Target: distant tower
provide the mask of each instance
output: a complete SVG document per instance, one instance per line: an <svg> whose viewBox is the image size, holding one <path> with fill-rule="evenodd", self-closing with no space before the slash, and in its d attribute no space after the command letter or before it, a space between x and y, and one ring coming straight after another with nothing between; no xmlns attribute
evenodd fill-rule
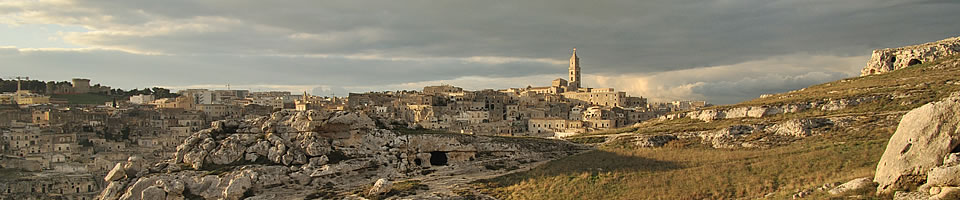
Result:
<svg viewBox="0 0 960 200"><path fill-rule="evenodd" d="M572 55L570 59L569 74L569 83L568 90L571 91L576 91L581 87L580 68L579 63L579 59L577 56L576 52L576 48L574 48L573 51Z"/></svg>

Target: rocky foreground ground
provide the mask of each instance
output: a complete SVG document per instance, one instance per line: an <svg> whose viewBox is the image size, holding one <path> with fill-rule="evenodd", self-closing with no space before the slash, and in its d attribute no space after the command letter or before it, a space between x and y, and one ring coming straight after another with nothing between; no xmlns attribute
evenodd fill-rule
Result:
<svg viewBox="0 0 960 200"><path fill-rule="evenodd" d="M179 146L174 159L156 163L144 163L135 157L118 165L104 178L111 183L101 194L101 199L304 199L327 198L369 198L400 197L420 199L459 197L464 192L457 189L458 185L480 178L487 178L517 170L522 170L545 161L578 153L587 149L583 146L557 140L492 137L452 134L404 134L377 127L375 122L363 114L347 112L307 112L276 112L272 116L240 121L218 121L210 128L196 133ZM407 191L390 191L394 184L404 184Z"/></svg>

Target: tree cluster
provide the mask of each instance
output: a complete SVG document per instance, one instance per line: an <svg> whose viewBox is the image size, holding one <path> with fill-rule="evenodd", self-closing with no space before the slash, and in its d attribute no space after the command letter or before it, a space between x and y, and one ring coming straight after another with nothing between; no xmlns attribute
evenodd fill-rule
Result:
<svg viewBox="0 0 960 200"><path fill-rule="evenodd" d="M155 98L172 98L179 97L179 94L173 93L168 89L157 87L152 87L154 88L134 89L126 91L122 89L113 89L112 94L119 96L126 97L138 95L154 95Z"/></svg>

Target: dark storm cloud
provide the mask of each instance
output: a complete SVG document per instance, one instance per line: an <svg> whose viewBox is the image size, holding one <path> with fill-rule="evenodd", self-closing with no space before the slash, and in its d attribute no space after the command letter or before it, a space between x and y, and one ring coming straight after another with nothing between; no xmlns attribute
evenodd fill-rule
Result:
<svg viewBox="0 0 960 200"><path fill-rule="evenodd" d="M96 1L77 3L111 15L116 19L128 19L146 15L179 23L199 22L219 30L183 30L164 35L142 37L138 36L94 35L89 38L91 45L124 46L142 50L172 53L252 53L274 52L284 54L341 54L376 53L391 56L436 56L453 57L486 56L560 58L572 47L581 46L585 58L597 71L610 73L667 71L685 68L731 64L773 56L802 52L821 52L833 54L860 54L871 49L916 43L918 39L936 40L960 33L960 27L945 19L960 18L960 1L844 1L822 0L800 1L738 0L724 1L671 1L606 1L602 3L587 1L525 1L502 4L480 1L324 1L281 2L189 1L128 1L103 3ZM296 33L311 34L339 41L302 41L283 37ZM195 19L210 16L221 17L227 21L207 21ZM131 20L130 25L144 25L152 20ZM277 30L256 30L256 25Z"/></svg>
<svg viewBox="0 0 960 200"><path fill-rule="evenodd" d="M502 64L464 63L457 60L441 60L429 62L407 61L359 60L333 57L326 58L274 56L156 56L132 54L114 51L91 50L87 51L34 51L6 54L0 53L0 57L7 66L30 66L8 69L10 73L31 74L38 78L54 79L64 77L92 77L111 80L110 85L124 85L132 87L145 87L157 85L240 84L278 84L356 86L383 85L415 81L423 81L453 79L466 74L484 74L493 77L512 77L516 74L536 74L562 70L565 68L549 68L538 63L524 62L514 62ZM444 67L455 65L462 68Z"/></svg>
<svg viewBox="0 0 960 200"><path fill-rule="evenodd" d="M650 74L735 64L781 56L802 55L867 56L871 49L899 46L942 39L960 34L960 28L954 19L960 19L960 1L942 0L874 0L852 1L820 0L734 0L712 1L676 0L629 1L586 1L548 0L501 2L479 1L375 1L355 0L333 1L162 1L130 0L124 1L77 0L49 3L29 1L0 3L0 16L5 14L19 23L37 23L81 25L92 31L64 33L64 41L90 47L123 51L131 54L115 51L35 53L17 57L21 63L51 68L61 68L86 59L92 63L79 70L56 72L65 75L99 70L106 74L128 75L153 70L164 81L182 81L184 85L236 81L260 83L329 85L338 88L359 85L391 85L474 76L507 78L551 74L562 76L570 48L578 47L585 73L600 75ZM757 66L757 74L777 74L783 76L762 76L752 81L735 74L725 77L712 77L709 86L690 88L695 94L725 102L737 101L735 97L752 98L755 94L790 90L812 82L835 79L854 72L835 72L837 67L847 70L850 66L811 66L808 71L783 74L777 68ZM706 81L686 77L669 87ZM811 71L829 71L817 76L805 76ZM166 71L187 71L188 75L174 75ZM212 76L204 73L223 73L231 76ZM35 70L23 73L55 73ZM482 61L470 60L476 57L490 58Z"/></svg>

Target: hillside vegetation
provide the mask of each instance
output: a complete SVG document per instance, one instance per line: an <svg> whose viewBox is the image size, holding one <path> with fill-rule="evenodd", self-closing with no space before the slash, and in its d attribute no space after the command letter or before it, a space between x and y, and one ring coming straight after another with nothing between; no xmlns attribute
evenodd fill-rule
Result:
<svg viewBox="0 0 960 200"><path fill-rule="evenodd" d="M884 74L852 78L816 85L803 89L748 101L739 104L708 108L717 109L750 106L771 106L828 100L867 97L882 97L858 105L831 111L814 109L759 118L722 119L709 122L686 118L646 122L630 128L587 134L569 140L597 146L597 150L553 161L528 171L475 182L474 186L483 193L503 199L719 199L746 198L787 199L799 191L814 191L814 198L876 198L871 190L850 194L830 195L825 192L816 192L821 185L842 182L861 177L872 177L878 161L901 116L907 111L960 90L960 59L953 57ZM662 147L642 148L620 138L630 136L715 130L730 126L769 123L804 118L841 118L846 120L819 130L817 134L803 138L788 139L778 145L756 148L715 149L695 138L682 138L668 142ZM769 133L755 132L745 136L748 140L763 141L770 138Z"/></svg>
<svg viewBox="0 0 960 200"><path fill-rule="evenodd" d="M55 94L50 97L58 99L64 99L70 104L85 104L102 105L108 102L113 101L113 98L107 95L90 93L84 94Z"/></svg>

